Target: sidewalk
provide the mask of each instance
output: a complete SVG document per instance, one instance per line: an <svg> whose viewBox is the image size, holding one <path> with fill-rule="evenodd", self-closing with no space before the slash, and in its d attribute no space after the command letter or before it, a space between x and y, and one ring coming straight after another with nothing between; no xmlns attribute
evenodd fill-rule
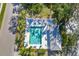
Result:
<svg viewBox="0 0 79 59"><path fill-rule="evenodd" d="M6 8L3 21L2 26L0 32L0 57L1 55L4 56L9 56L14 55L14 45L15 39L15 35L12 35L12 33L10 33L8 29L10 25L9 24L10 19L12 16L12 10L13 12L12 5L11 4L7 4L6 7Z"/></svg>

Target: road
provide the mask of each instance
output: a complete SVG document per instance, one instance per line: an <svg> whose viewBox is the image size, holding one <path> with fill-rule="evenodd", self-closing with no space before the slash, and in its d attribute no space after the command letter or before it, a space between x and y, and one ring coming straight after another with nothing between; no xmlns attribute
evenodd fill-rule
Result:
<svg viewBox="0 0 79 59"><path fill-rule="evenodd" d="M6 8L3 20L1 29L0 30L0 56L10 56L14 55L14 45L15 39L15 35L14 35L11 33L10 33L8 29L10 25L9 22L12 15L12 9L13 11L12 6L12 4L8 4L7 3Z"/></svg>

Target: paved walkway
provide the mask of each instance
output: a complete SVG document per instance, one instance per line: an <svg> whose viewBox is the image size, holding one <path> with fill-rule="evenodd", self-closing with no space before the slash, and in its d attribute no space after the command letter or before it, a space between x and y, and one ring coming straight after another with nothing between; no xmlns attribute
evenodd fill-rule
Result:
<svg viewBox="0 0 79 59"><path fill-rule="evenodd" d="M7 4L6 7L6 8L3 21L1 30L0 31L0 57L1 55L4 56L9 56L14 55L14 47L15 35L12 35L12 33L10 33L8 29L10 25L9 24L10 19L12 15L12 9L13 11L12 6L11 4Z"/></svg>

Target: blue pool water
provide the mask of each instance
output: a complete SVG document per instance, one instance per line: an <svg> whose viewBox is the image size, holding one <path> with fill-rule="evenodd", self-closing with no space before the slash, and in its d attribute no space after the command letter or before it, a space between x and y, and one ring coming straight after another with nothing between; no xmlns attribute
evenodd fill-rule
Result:
<svg viewBox="0 0 79 59"><path fill-rule="evenodd" d="M30 30L30 44L41 44L42 42L41 37L42 39L42 28L40 27L31 27Z"/></svg>

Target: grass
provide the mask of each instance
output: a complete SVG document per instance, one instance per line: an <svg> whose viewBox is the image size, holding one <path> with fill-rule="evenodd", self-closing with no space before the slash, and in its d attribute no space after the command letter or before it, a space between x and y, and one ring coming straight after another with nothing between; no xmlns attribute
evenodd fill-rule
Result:
<svg viewBox="0 0 79 59"><path fill-rule="evenodd" d="M0 15L0 29L1 27L1 26L4 15L6 7L6 3L3 3L2 9Z"/></svg>

